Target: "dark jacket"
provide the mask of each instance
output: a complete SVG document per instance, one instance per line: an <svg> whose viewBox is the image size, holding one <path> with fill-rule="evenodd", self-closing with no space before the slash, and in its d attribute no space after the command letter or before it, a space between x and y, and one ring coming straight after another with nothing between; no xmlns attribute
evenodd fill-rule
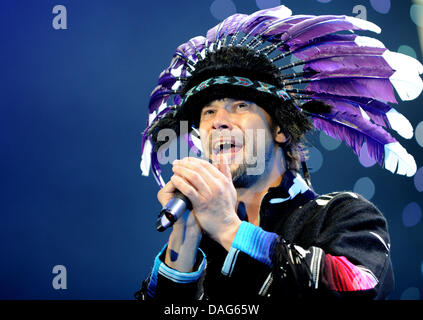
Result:
<svg viewBox="0 0 423 320"><path fill-rule="evenodd" d="M268 190L261 203L259 219L259 227L248 223L241 203L237 213L243 221L229 252L208 237L203 236L193 273L181 273L168 267L163 263L166 245L156 258L152 272L135 295L137 299L148 300L190 301L197 299L216 301L248 301L255 300L280 301L280 299L301 299L352 298L383 299L393 290L394 280L389 251L390 243L386 220L378 209L371 203L359 195L351 192L336 192L319 196L309 188L299 174L288 170L279 186Z"/></svg>

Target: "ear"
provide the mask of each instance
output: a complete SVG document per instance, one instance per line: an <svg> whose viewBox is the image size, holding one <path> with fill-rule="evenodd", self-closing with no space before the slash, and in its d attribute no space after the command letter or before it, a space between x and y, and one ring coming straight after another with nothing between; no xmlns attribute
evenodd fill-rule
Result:
<svg viewBox="0 0 423 320"><path fill-rule="evenodd" d="M280 144L284 143L287 139L285 135L283 133L279 126L277 126L274 135L274 140Z"/></svg>

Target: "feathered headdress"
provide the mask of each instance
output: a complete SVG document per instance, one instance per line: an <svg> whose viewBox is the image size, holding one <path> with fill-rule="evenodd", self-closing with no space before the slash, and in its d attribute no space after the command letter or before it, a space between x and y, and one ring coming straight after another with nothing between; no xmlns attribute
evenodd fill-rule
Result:
<svg viewBox="0 0 423 320"><path fill-rule="evenodd" d="M314 127L334 138L346 142L358 156L364 143L366 143L369 156L391 172L409 176L414 175L417 167L414 159L385 128L392 129L407 140L413 136L413 129L409 121L388 103L397 104L393 87L402 100L413 100L421 93L423 86L420 76L423 72L423 64L408 56L390 51L379 40L355 34L355 29L380 33L381 29L373 23L353 17L334 15L291 15L292 11L283 5L273 8L258 11L250 15L234 14L208 31L206 37L196 36L178 47L168 68L160 74L157 87L151 92L147 125L142 137L142 157L140 166L143 175L149 175L150 167L159 185L164 185L152 135L156 126L162 127L170 119L181 119L180 115L187 100L211 85L222 85L245 86L280 98L294 101L299 112L311 117ZM228 47L242 47L254 52L256 56L265 56L277 69L282 88L246 77L224 76L209 78L189 88L185 86L196 73L196 67L211 53L218 52ZM320 101L332 107L329 113L316 113L301 108L301 103ZM198 146L192 130L185 138L190 147Z"/></svg>

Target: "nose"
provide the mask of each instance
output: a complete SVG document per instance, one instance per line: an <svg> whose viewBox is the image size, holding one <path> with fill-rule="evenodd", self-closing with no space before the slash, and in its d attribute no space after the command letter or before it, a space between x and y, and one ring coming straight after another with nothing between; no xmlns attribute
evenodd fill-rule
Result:
<svg viewBox="0 0 423 320"><path fill-rule="evenodd" d="M227 129L231 130L232 128L231 120L229 112L224 108L221 108L217 110L217 111L212 124L213 129L220 130Z"/></svg>

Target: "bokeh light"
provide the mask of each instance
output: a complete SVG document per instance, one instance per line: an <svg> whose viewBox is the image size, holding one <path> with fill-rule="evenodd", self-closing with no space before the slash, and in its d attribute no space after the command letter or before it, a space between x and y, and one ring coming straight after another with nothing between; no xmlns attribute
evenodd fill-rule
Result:
<svg viewBox="0 0 423 320"><path fill-rule="evenodd" d="M418 288L414 287L410 287L403 291L403 292L400 299L403 300L420 300L420 291Z"/></svg>
<svg viewBox="0 0 423 320"><path fill-rule="evenodd" d="M414 184L417 191L422 192L423 190L423 167L422 167L417 170L415 175L414 176Z"/></svg>
<svg viewBox="0 0 423 320"><path fill-rule="evenodd" d="M309 158L307 162L307 165L309 169L309 172L312 173L316 172L322 167L323 161L323 156L321 152L316 148L315 147L311 147L308 149L309 153L308 154Z"/></svg>
<svg viewBox="0 0 423 320"><path fill-rule="evenodd" d="M376 160L375 160L372 158L370 156L368 152L367 145L368 144L364 143L360 151L359 160L362 166L367 167L365 168L370 167L376 164Z"/></svg>
<svg viewBox="0 0 423 320"><path fill-rule="evenodd" d="M218 20L222 20L235 13L236 13L236 7L232 0L214 0L210 7L211 14Z"/></svg>
<svg viewBox="0 0 423 320"><path fill-rule="evenodd" d="M331 1L332 0L316 0L319 2L323 3L327 3Z"/></svg>
<svg viewBox="0 0 423 320"><path fill-rule="evenodd" d="M416 225L420 222L422 214L421 209L418 203L414 202L411 202L403 209L402 216L403 223L405 227L412 227Z"/></svg>
<svg viewBox="0 0 423 320"><path fill-rule="evenodd" d="M374 10L378 12L383 14L387 14L389 12L391 5L391 1L389 0L370 0L370 3Z"/></svg>
<svg viewBox="0 0 423 320"><path fill-rule="evenodd" d="M328 135L323 131L320 131L319 139L322 146L327 150L332 151L336 149L341 145L342 141L335 139Z"/></svg>
<svg viewBox="0 0 423 320"><path fill-rule="evenodd" d="M256 0L256 4L259 9L265 9L274 7L282 5L280 0Z"/></svg>
<svg viewBox="0 0 423 320"><path fill-rule="evenodd" d="M355 184L353 188L353 192L360 194L369 201L374 195L375 193L375 186L372 180L368 177L361 177L363 178L358 179Z"/></svg>
<svg viewBox="0 0 423 320"><path fill-rule="evenodd" d="M418 144L422 147L423 147L423 121L422 121L416 126L415 131L415 138Z"/></svg>
<svg viewBox="0 0 423 320"><path fill-rule="evenodd" d="M400 53L410 56L416 59L417 57L416 51L411 47L407 45L401 45L398 49L397 51Z"/></svg>
<svg viewBox="0 0 423 320"><path fill-rule="evenodd" d="M414 4L410 7L410 15L411 19L417 26L422 27L423 27L423 7L422 5L418 5Z"/></svg>

